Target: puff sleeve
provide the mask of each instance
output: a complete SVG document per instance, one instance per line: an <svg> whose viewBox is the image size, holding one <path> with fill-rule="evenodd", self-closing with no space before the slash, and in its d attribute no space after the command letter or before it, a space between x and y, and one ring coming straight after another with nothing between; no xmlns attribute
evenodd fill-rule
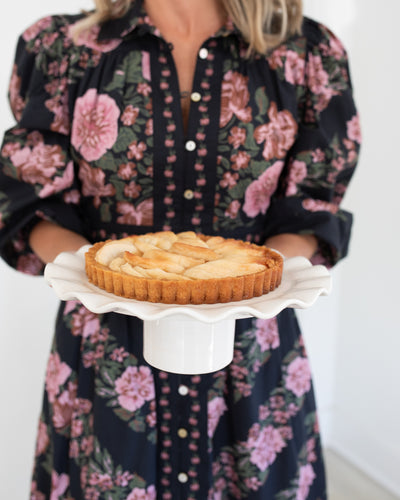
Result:
<svg viewBox="0 0 400 500"><path fill-rule="evenodd" d="M80 191L74 168L74 163L70 153L70 123L68 105L68 69L69 65L68 46L60 21L52 17L47 17L36 23L23 33L19 40L9 88L9 101L17 124L5 133L0 156L0 255L7 263L19 270L31 274L41 274L43 266L29 247L28 240L30 229L41 219L48 219L83 235L84 230L79 210Z"/></svg>
<svg viewBox="0 0 400 500"><path fill-rule="evenodd" d="M295 143L290 152L280 180L280 186L270 205L267 220L266 237L282 233L309 234L315 235L319 242L319 250L314 260L331 266L347 254L352 223L352 215L339 207L357 162L361 139L359 117L354 102L346 52L340 41L326 28L312 21L306 21L305 28L308 32L308 45L303 84L300 89L299 109L300 113L298 133Z"/></svg>

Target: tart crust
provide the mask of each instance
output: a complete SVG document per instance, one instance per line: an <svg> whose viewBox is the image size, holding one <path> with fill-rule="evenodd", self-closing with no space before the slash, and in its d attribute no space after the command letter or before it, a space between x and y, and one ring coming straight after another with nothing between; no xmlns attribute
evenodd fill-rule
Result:
<svg viewBox="0 0 400 500"><path fill-rule="evenodd" d="M161 232L125 238L121 240L109 240L96 243L85 253L85 268L89 281L103 290L125 298L169 304L203 304L224 303L248 299L268 293L280 285L282 276L283 258L279 253L265 247L237 240L211 236L195 235L198 241L188 238L175 239L195 233L170 233L174 238L171 245L175 259L176 248L182 246L182 254L188 257L188 246L196 245L189 259L198 264L180 273L163 270L164 258L159 259L161 270L157 264L159 254L149 247L149 254L133 250L137 241L142 248L148 244L166 251L164 238L161 244L157 242L157 238L166 234ZM101 257L107 253L112 255L112 263ZM132 263L142 263L147 269L132 266ZM151 259L142 255L155 255L154 266ZM204 274L213 276L206 278L201 278ZM223 276L224 272L234 275ZM105 245L114 245L105 249ZM128 267L121 263L129 263ZM221 273L222 277L214 277ZM129 250L123 251L124 246Z"/></svg>

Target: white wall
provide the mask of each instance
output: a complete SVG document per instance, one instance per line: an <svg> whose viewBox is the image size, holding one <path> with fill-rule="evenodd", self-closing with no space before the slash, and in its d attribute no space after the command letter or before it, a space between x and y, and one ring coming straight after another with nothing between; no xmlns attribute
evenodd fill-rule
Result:
<svg viewBox="0 0 400 500"><path fill-rule="evenodd" d="M356 215L350 257L341 264L335 272L336 282L335 299L332 305L337 313L335 320L335 343L333 379L332 406L329 416L329 444L400 497L400 436L399 432L400 412L400 325L398 311L400 296L400 267L398 255L400 240L399 228L400 202L398 191L400 176L398 146L400 105L398 86L400 71L398 60L400 4L397 0L386 0L380 3L373 0L337 0L333 2L317 0L306 0L306 7L313 16L329 24L345 43L349 51L357 104L361 113L364 141L359 169L345 199L345 206ZM313 363L322 355L327 355L313 351ZM320 397L324 389L320 386ZM333 345L330 338L327 345Z"/></svg>
<svg viewBox="0 0 400 500"><path fill-rule="evenodd" d="M399 80L397 26L400 15L400 5L397 0L385 0L380 12L376 0L305 0L306 13L330 26L342 39L349 50L357 103L362 115L364 142L360 166L345 201L345 207L355 213L355 225L350 257L333 272L334 290L329 297L320 299L314 307L300 314L313 369L324 439L325 443L339 451L396 493L400 493L400 477L395 470L400 462L400 445L398 427L400 412L399 375L400 331L396 309L399 298L400 268L396 253L399 243L399 223L395 219L400 210L397 188L400 183L396 146L397 119L400 114L396 85ZM0 498L10 500L27 498L37 419L40 407L45 364L50 345L57 300L42 279L23 276L9 269L0 261ZM1 45L0 103L1 101L0 131L13 124L5 99L17 34L40 16L58 12L77 12L80 8L92 6L90 0L43 0L39 2L22 1L7 3L7 14L0 17Z"/></svg>

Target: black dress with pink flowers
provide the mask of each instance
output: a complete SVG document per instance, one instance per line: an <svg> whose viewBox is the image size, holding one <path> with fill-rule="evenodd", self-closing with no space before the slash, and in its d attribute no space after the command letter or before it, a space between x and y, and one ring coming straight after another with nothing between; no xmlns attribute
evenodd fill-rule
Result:
<svg viewBox="0 0 400 500"><path fill-rule="evenodd" d="M27 244L29 232L40 219L52 220L95 241L160 230L190 230L262 243L267 237L281 233L314 234L320 246L314 260L332 266L347 253L352 215L338 208L356 164L360 140L359 119L354 105L345 49L326 27L305 18L302 34L294 36L266 56L246 57L246 43L230 21L200 48L194 77L188 126L184 132L178 83L170 45L151 23L138 0L123 18L112 20L72 41L71 28L80 16L45 17L24 32L19 41L10 88L10 102L17 124L5 134L0 163L0 246L3 259L20 271L39 275L44 267ZM142 357L142 321L116 313L95 316L77 301L61 303L46 378L43 408L39 423L31 499L106 500L267 500L325 500L326 487L309 363L294 312L290 308L270 320L249 319L237 321L234 362L219 372L198 376L175 375L151 368Z"/></svg>

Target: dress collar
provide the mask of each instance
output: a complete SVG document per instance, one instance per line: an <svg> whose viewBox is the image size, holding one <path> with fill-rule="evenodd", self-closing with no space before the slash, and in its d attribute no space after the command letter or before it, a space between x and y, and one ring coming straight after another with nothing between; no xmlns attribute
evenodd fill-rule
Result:
<svg viewBox="0 0 400 500"><path fill-rule="evenodd" d="M160 36L158 29L154 26L149 18L145 9L143 0L132 0L132 4L128 10L123 16L109 20L101 25L98 37L98 41L104 41L112 39L124 38L125 37L137 30L139 35L150 33ZM215 33L214 37L226 36L233 35L240 36L240 32L229 18L226 23Z"/></svg>

